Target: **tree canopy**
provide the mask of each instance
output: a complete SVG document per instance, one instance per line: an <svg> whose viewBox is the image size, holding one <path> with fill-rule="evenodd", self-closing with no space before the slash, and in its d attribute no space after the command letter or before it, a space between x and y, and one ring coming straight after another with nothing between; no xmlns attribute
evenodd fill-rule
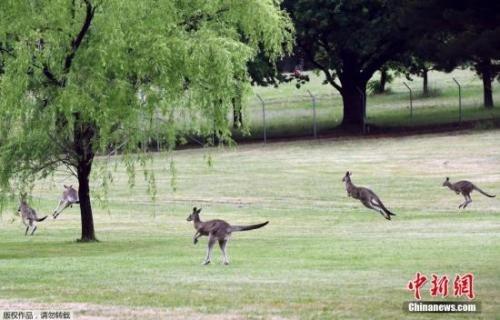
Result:
<svg viewBox="0 0 500 320"><path fill-rule="evenodd" d="M0 2L0 50L3 72L0 77L0 185L2 192L12 191L12 181L27 184L52 172L62 164L78 179L82 225L82 240L95 240L89 192L89 177L95 155L117 149L124 153L132 175L134 161L141 157L142 149L157 119L161 117L164 131L169 134L171 145L175 140L176 116L182 108L210 121L223 137L229 134L227 114L236 90L241 90L241 83L248 83L247 63L261 48L271 60L278 58L291 43L293 28L286 13L279 9L279 3L274 0L199 0L163 1L153 0L133 1L111 0L9 0Z"/></svg>
<svg viewBox="0 0 500 320"><path fill-rule="evenodd" d="M473 68L483 80L484 94L484 107L493 107L493 101L491 85L492 80L500 74L500 22L500 2L496 1L482 0L475 1L469 0L456 1L448 0L414 0L408 7L404 16L405 23L419 31L420 37L416 38L412 50L419 53L419 56L431 61L440 69L450 71L459 66L467 66Z"/></svg>
<svg viewBox="0 0 500 320"><path fill-rule="evenodd" d="M348 127L360 127L363 122L363 103L367 82L381 66L399 53L404 51L411 35L409 30L401 27L398 14L402 5L399 1L381 0L332 1L328 0L311 1L303 0L286 0L283 5L290 13L296 27L297 43L304 55L315 67L323 72L327 83L336 88L343 97L344 109L344 116L342 125Z"/></svg>

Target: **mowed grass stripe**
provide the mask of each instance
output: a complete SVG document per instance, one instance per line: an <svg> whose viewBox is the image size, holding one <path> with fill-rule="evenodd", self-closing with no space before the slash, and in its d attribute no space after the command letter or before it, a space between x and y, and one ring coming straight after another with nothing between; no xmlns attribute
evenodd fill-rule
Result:
<svg viewBox="0 0 500 320"><path fill-rule="evenodd" d="M0 228L0 299L26 299L50 303L72 302L133 307L165 308L181 316L188 310L220 316L227 312L246 318L271 317L314 319L346 318L397 319L408 316L402 312L402 303L412 299L412 294L404 288L417 271L427 275L474 272L477 297L483 304L483 313L472 316L453 316L457 318L491 319L500 313L500 273L500 202L473 192L471 206L464 211L457 208L463 199L440 185L448 175L452 180L469 179L488 192L498 194L500 183L500 130L376 139L335 139L312 142L273 143L264 147L258 144L226 149L187 150L155 155L154 167L159 184L156 203L151 202L145 192L147 185L138 173L135 189L128 189L126 172L119 165L110 192L109 208L94 207L97 235L101 242L96 244L74 243L80 232L78 206L64 211L58 219L41 222L35 237L25 237L19 218L11 224L15 203L3 212ZM221 265L220 251L215 247L212 265L205 267L200 266L206 249L206 237L196 247L192 243L193 227L185 220L193 206L203 206L202 219L222 218L234 224L250 224L270 220L270 224L262 229L234 234L228 248L231 264L228 268ZM354 184L371 187L397 216L390 222L346 195L341 179L347 169L352 171ZM39 212L45 214L54 209L62 182L72 182L59 173L53 180L37 183L32 201ZM168 169L171 156L177 167L177 192L172 192ZM213 165L207 165L207 154L211 154ZM413 319L425 319L426 315L416 315Z"/></svg>

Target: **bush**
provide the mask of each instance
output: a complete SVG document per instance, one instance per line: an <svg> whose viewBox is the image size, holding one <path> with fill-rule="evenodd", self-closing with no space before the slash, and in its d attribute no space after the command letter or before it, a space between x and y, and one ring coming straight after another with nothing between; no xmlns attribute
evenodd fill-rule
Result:
<svg viewBox="0 0 500 320"><path fill-rule="evenodd" d="M391 93L391 90L388 86L387 88L388 81L386 84L385 91L382 91L381 82L378 80L370 80L367 84L367 92L372 95L377 94L386 94Z"/></svg>

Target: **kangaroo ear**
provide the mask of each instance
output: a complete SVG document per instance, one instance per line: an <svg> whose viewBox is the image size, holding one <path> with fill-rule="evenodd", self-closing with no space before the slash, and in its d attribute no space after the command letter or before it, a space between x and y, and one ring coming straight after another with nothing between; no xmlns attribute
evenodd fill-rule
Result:
<svg viewBox="0 0 500 320"><path fill-rule="evenodd" d="M446 177L446 181L449 181L449 177Z"/></svg>
<svg viewBox="0 0 500 320"><path fill-rule="evenodd" d="M193 212L196 212L197 210L197 208L195 207L193 207Z"/></svg>
<svg viewBox="0 0 500 320"><path fill-rule="evenodd" d="M202 209L203 208L199 208L197 211L197 213L200 213Z"/></svg>
<svg viewBox="0 0 500 320"><path fill-rule="evenodd" d="M65 189L68 189L69 187L67 185L63 185Z"/></svg>

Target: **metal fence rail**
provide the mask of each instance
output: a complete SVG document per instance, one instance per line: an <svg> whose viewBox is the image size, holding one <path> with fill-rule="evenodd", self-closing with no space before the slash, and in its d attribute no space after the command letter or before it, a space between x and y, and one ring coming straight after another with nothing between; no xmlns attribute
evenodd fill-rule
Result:
<svg viewBox="0 0 500 320"><path fill-rule="evenodd" d="M429 82L429 95L425 96L420 82L403 82L391 85L389 93L379 95L369 94L359 90L360 98L364 107L364 117L365 123L383 126L412 126L423 125L428 119L429 123L456 123L461 124L464 120L491 118L491 115L483 114L485 109L481 107L483 98L481 85L478 81L472 82L466 82L451 76L437 85ZM315 94L313 89L306 89L284 98L277 98L272 96L268 98L262 93L249 100L246 106L245 123L253 137L262 136L265 144L271 138L293 136L310 136L316 139L324 132L333 128L341 122L343 110L342 97L332 89L332 93ZM500 102L498 89L494 94L494 101ZM493 112L495 117L500 117L500 112ZM468 97L464 100L464 91Z"/></svg>

